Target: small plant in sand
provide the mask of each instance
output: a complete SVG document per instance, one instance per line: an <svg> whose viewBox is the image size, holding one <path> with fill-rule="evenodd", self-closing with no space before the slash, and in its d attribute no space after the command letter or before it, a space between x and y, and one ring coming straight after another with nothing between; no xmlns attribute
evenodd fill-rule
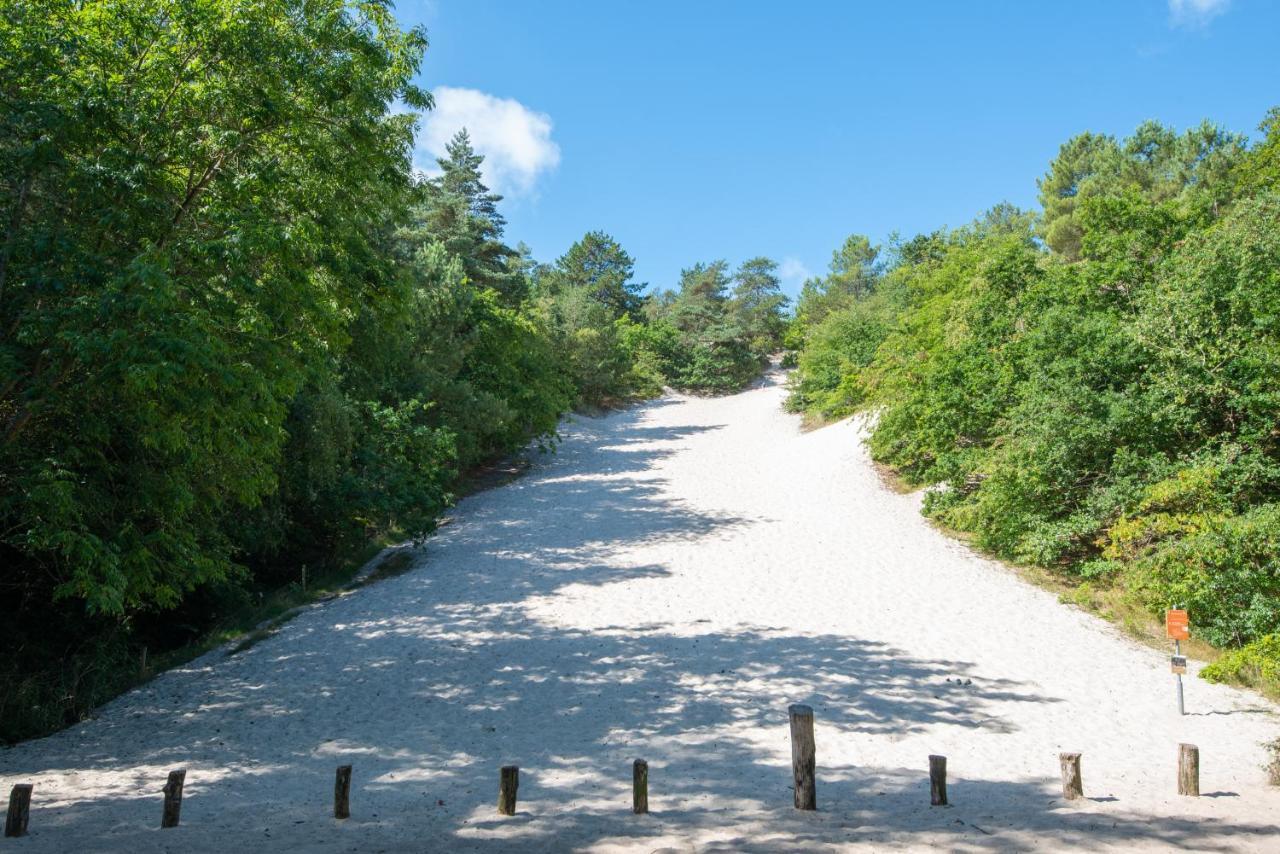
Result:
<svg viewBox="0 0 1280 854"><path fill-rule="evenodd" d="M1264 743L1263 747L1267 750L1268 760L1264 766L1268 776L1268 784L1275 786L1280 786L1280 737Z"/></svg>

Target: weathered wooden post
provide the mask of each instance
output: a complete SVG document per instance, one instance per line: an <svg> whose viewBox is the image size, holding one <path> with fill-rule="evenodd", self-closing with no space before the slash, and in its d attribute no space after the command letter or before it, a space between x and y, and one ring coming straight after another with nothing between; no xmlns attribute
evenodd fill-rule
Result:
<svg viewBox="0 0 1280 854"><path fill-rule="evenodd" d="M814 733L814 714L812 708L806 705L795 704L789 708L794 783L794 807L803 810L816 810L816 788L815 781L816 751Z"/></svg>
<svg viewBox="0 0 1280 854"><path fill-rule="evenodd" d="M4 836L8 837L20 837L26 835L28 827L30 802L33 788L33 784L16 784L12 787L7 809Z"/></svg>
<svg viewBox="0 0 1280 854"><path fill-rule="evenodd" d="M938 755L929 755L929 764L931 805L938 806L948 805L946 782L946 757Z"/></svg>
<svg viewBox="0 0 1280 854"><path fill-rule="evenodd" d="M642 759L636 759L633 764L633 814L648 814L648 766L646 761Z"/></svg>
<svg viewBox="0 0 1280 854"><path fill-rule="evenodd" d="M346 819L350 817L349 801L352 771L352 765L342 765L337 768L336 772L334 794L334 817L338 819Z"/></svg>
<svg viewBox="0 0 1280 854"><path fill-rule="evenodd" d="M164 802L161 828L173 828L179 826L181 804L185 779L185 769L170 771L166 784L163 789Z"/></svg>
<svg viewBox="0 0 1280 854"><path fill-rule="evenodd" d="M511 816L516 813L519 770L517 765L509 765L501 767L500 774L500 785L498 803L498 813Z"/></svg>
<svg viewBox="0 0 1280 854"><path fill-rule="evenodd" d="M1060 753L1060 765L1064 799L1069 801L1083 798L1082 778L1080 765L1081 759L1081 753Z"/></svg>
<svg viewBox="0 0 1280 854"><path fill-rule="evenodd" d="M1189 796L1199 796L1199 759L1198 746L1183 743L1179 745L1178 794Z"/></svg>

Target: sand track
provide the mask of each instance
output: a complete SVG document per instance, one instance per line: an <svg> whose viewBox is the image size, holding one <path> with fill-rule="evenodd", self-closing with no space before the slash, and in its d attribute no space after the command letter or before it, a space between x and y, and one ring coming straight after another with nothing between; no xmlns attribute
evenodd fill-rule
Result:
<svg viewBox="0 0 1280 854"><path fill-rule="evenodd" d="M0 842L4 851L444 851L948 849L953 850L1280 850L1280 791L1266 787L1259 743L1280 734L1274 707L1252 694L1190 680L1186 718L1175 714L1167 660L941 535L918 516L918 497L893 494L880 484L851 421L806 434L779 408L784 393L775 374L761 388L720 399L667 398L610 417L572 421L559 454L542 459L523 479L465 500L413 570L308 611L271 638L238 655L210 654L115 701L89 723L0 753L0 783L35 782L30 837ZM790 809L787 704L809 702L818 716L819 813ZM189 768L181 828L161 832L159 789L171 767ZM1201 746L1201 799L1174 794L1176 746L1184 740ZM1058 797L1057 752L1081 751L1087 801L1070 807ZM497 768L510 761L522 765L519 815L496 816ZM629 762L638 755L650 761L651 816L629 815ZM926 756L949 756L951 808L929 808ZM334 768L355 765L351 820L328 817Z"/></svg>

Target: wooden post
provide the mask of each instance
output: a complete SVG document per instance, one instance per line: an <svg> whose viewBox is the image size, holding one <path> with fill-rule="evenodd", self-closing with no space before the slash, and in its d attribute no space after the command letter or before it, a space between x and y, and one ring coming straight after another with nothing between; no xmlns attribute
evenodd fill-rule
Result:
<svg viewBox="0 0 1280 854"><path fill-rule="evenodd" d="M648 813L648 766L646 760L636 759L633 764L633 813L638 814Z"/></svg>
<svg viewBox="0 0 1280 854"><path fill-rule="evenodd" d="M166 784L163 789L164 803L161 828L176 828L179 824L181 804L185 779L185 769L170 771Z"/></svg>
<svg viewBox="0 0 1280 854"><path fill-rule="evenodd" d="M514 764L500 768L500 785L498 803L498 813L510 816L516 813L519 770Z"/></svg>
<svg viewBox="0 0 1280 854"><path fill-rule="evenodd" d="M7 810L4 837L20 837L26 835L28 827L30 802L33 787L32 784L15 784L12 788Z"/></svg>
<svg viewBox="0 0 1280 854"><path fill-rule="evenodd" d="M1082 778L1080 765L1081 759L1081 753L1060 753L1060 765L1064 799L1069 801L1083 798Z"/></svg>
<svg viewBox="0 0 1280 854"><path fill-rule="evenodd" d="M1199 796L1199 759L1198 746L1183 743L1179 745L1178 794L1189 796Z"/></svg>
<svg viewBox="0 0 1280 854"><path fill-rule="evenodd" d="M938 755L929 755L929 764L931 805L938 806L948 805L946 785L946 757Z"/></svg>
<svg viewBox="0 0 1280 854"><path fill-rule="evenodd" d="M803 810L816 810L816 792L815 779L816 751L814 733L814 714L811 707L797 704L789 707L794 785L794 807Z"/></svg>
<svg viewBox="0 0 1280 854"><path fill-rule="evenodd" d="M352 765L343 765L337 767L334 792L334 817L338 819L346 819L350 817L349 800L352 771Z"/></svg>

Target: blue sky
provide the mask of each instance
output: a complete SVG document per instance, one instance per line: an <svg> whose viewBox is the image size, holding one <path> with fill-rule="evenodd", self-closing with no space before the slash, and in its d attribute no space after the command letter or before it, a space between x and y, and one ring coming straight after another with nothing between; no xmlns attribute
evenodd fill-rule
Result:
<svg viewBox="0 0 1280 854"><path fill-rule="evenodd" d="M419 133L419 163L427 164L459 125L466 125L489 160L489 181L505 194L509 240L527 242L540 260L553 260L586 231L599 228L613 234L636 259L638 278L657 286L673 286L681 269L697 261L769 255L784 265L786 290L794 294L805 271L822 272L842 238L856 231L880 242L895 229L905 235L966 222L998 201L1035 206L1036 181L1065 139L1084 130L1124 135L1149 117L1183 128L1205 119L1250 136L1269 107L1280 104L1280 4L1271 0L1112 0L1108 2L753 2L402 0L396 10L403 23L425 24L431 43L420 79L439 102Z"/></svg>

